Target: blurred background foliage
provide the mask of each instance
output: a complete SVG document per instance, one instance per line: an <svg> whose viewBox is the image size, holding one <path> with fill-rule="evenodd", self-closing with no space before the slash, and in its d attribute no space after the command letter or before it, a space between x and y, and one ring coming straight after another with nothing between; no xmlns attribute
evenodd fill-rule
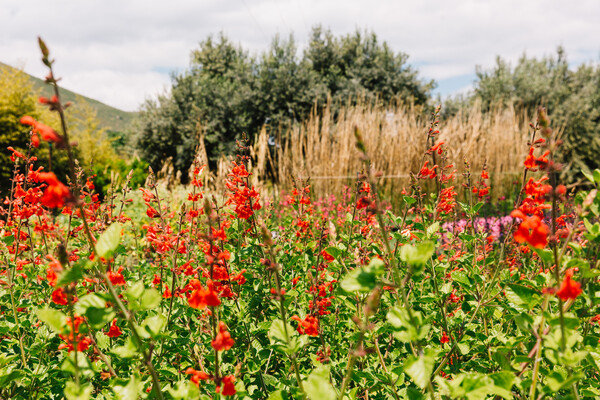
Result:
<svg viewBox="0 0 600 400"><path fill-rule="evenodd" d="M172 75L171 87L156 98L145 101L136 115L117 110L65 90L65 96L75 104L67 111L72 141L77 142L78 159L86 172L97 174L97 185L104 194L112 178L123 180L133 169L132 184L136 187L144 182L148 165L156 171L163 170L185 184L189 178L189 169L194 159L201 154L211 170L216 170L222 157L235 153L237 141L245 132L253 143L264 128L271 149L283 147L293 131L316 121L344 120L355 105L365 110L374 107L390 113L400 109L415 113L411 118L423 121L434 104L443 103L442 123L452 117L455 127L457 115L464 119L464 126L480 119L473 112L495 115L503 110L509 110L523 120L523 130L534 119L535 109L541 105L547 107L554 129L558 130L564 143L558 156L564 165L563 180L574 184L580 180L582 171L600 168L600 65L590 63L570 68L565 50L559 47L556 54L540 58L523 56L513 65L499 56L494 67L489 69L476 68L476 77L471 91L446 99L434 96L435 82L423 80L409 64L407 54L394 52L373 33L358 30L352 34L337 36L317 25L313 28L306 49L300 51L293 37L275 37L267 51L254 55L234 44L223 34L205 39L191 53L190 67L186 71ZM56 116L37 104L37 97L45 92L39 81L16 69L0 66L0 146L26 151L28 142L27 129L18 123L21 116L30 115L53 127L58 128ZM0 187L2 192L9 188L13 165L10 161L10 151L0 152ZM48 170L49 146L44 142L36 152L41 164ZM64 178L65 160L53 154L52 169ZM323 131L335 136L338 129L334 126ZM382 131L381 124L372 124L373 128ZM404 173L391 168L388 174ZM466 132L483 128L470 126Z"/></svg>
<svg viewBox="0 0 600 400"><path fill-rule="evenodd" d="M115 179L123 180L132 168L135 172L132 178L132 184L137 187L145 181L147 164L138 157L132 156L129 140L122 140L130 134L109 130L101 125L102 121L98 117L96 108L81 96L74 96L73 104L67 108L66 114L70 140L74 145L75 156L86 174L104 175L96 182L100 194L104 195L110 182L111 170ZM0 152L0 194L5 195L10 190L14 164L10 159L12 153L5 149L10 146L27 155L29 150L29 127L21 125L19 121L22 116L28 115L52 127L60 133L58 115L37 102L39 97L43 93L26 73L19 69L3 67L0 70L0 145L5 151ZM55 172L62 181L67 181L67 157L65 151L51 151L51 144L41 141L39 148L30 150L38 159L36 165L41 166L47 171ZM144 169L143 173L139 172L140 167Z"/></svg>
<svg viewBox="0 0 600 400"><path fill-rule="evenodd" d="M560 161L566 165L562 176L571 183L582 178L581 170L589 171L599 167L600 141L600 67L596 65L582 65L575 69L570 69L564 49L559 47L555 56L551 56L540 59L522 56L514 67L498 56L495 68L488 71L478 68L474 92L467 99L467 103L480 99L484 112L496 107L505 107L512 104L518 109L524 110L532 116L539 105L546 107L551 118L554 129L560 131L560 136L564 142L560 149Z"/></svg>
<svg viewBox="0 0 600 400"><path fill-rule="evenodd" d="M232 43L223 35L205 40L192 52L190 70L173 77L171 90L154 101L149 100L142 106L140 116L141 124L136 140L137 148L154 169L160 169L164 160L171 159L183 182L188 178L187 172L194 158L199 136L203 137L211 168L215 168L221 153L231 154L243 132L253 138L265 124L279 132L285 132L290 125L306 120L312 112L319 113L330 102L334 113L358 99L379 102L399 101L426 104L431 97L434 82L423 82L407 63L408 55L393 52L386 43L380 43L375 34L358 31L351 35L337 37L317 26L312 32L308 46L300 56L293 37L286 39L275 37L267 51L255 57Z"/></svg>

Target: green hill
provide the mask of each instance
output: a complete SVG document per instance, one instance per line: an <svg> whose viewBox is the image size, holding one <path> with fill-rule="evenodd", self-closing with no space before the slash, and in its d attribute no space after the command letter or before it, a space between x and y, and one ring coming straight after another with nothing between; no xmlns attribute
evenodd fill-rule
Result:
<svg viewBox="0 0 600 400"><path fill-rule="evenodd" d="M69 101L76 103L78 98L82 98L92 106L97 112L97 116L101 127L111 131L118 131L122 132L126 130L133 120L137 113L123 111L82 95L76 93L63 88L61 88L61 97L63 102ZM39 91L43 96L50 97L53 93L52 88L42 80L33 76L27 74L30 78L35 89ZM14 68L7 65L0 62L0 68Z"/></svg>

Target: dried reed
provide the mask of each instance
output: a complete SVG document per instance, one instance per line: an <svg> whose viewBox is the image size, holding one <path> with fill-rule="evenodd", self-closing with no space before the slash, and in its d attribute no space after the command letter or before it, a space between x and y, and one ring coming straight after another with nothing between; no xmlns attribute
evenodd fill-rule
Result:
<svg viewBox="0 0 600 400"><path fill-rule="evenodd" d="M313 191L318 196L341 193L344 186L352 183L362 168L362 162L355 147L354 128L359 127L372 160L374 170L383 172L382 187L388 194L394 194L408 183L409 173L419 171L422 154L426 149L426 137L428 123L421 109L412 106L398 105L393 108L360 104L344 108L334 117L329 106L320 117L315 113L304 123L294 125L287 132L279 132L283 139L279 146L268 146L266 130L261 131L255 144L253 154L255 182L266 181L268 170L279 178L284 187L289 187L294 178L310 179ZM527 151L527 116L517 114L512 107L483 114L476 103L472 108L441 122L439 140L444 141L448 148L451 161L455 164L458 174L463 172L465 158L470 164L474 174L478 174L486 160L495 196L510 194L513 182L522 169L522 163ZM272 157L279 162L274 163Z"/></svg>

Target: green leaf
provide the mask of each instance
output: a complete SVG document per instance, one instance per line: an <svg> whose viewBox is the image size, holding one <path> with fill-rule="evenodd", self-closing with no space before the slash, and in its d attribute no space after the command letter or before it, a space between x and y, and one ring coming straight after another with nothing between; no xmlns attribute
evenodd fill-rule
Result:
<svg viewBox="0 0 600 400"><path fill-rule="evenodd" d="M509 283L505 291L507 299L518 308L522 306L526 309L530 310L538 304L541 298L541 296L539 292L533 289L519 284Z"/></svg>
<svg viewBox="0 0 600 400"><path fill-rule="evenodd" d="M143 390L144 383L137 377L134 374L129 381L126 386L116 385L112 388L118 400L137 400L139 397L139 395Z"/></svg>
<svg viewBox="0 0 600 400"><path fill-rule="evenodd" d="M120 242L121 236L122 224L116 222L112 224L101 234L96 243L96 252L99 257L106 258L110 257L117 248Z"/></svg>
<svg viewBox="0 0 600 400"><path fill-rule="evenodd" d="M594 181L596 184L600 184L600 171L599 169L595 169L593 172L593 177Z"/></svg>
<svg viewBox="0 0 600 400"><path fill-rule="evenodd" d="M115 313L112 308L106 308L106 301L100 296L94 293L90 293L82 297L75 305L75 311L81 315L85 315L91 326L97 329L100 328L109 322L115 317Z"/></svg>
<svg viewBox="0 0 600 400"><path fill-rule="evenodd" d="M130 301L139 299L142 295L144 293L145 287L143 281L139 280L141 281L138 281L129 288L127 290L125 294L128 298Z"/></svg>
<svg viewBox="0 0 600 400"><path fill-rule="evenodd" d="M65 327L66 321L66 315L63 313L57 310L49 308L45 308L43 309L39 309L35 311L38 318L45 323L56 333L62 333Z"/></svg>
<svg viewBox="0 0 600 400"><path fill-rule="evenodd" d="M112 353L113 353L122 358L132 358L136 357L137 353L137 349L136 346L131 337L128 337L123 346L118 346L112 349Z"/></svg>
<svg viewBox="0 0 600 400"><path fill-rule="evenodd" d="M452 279L453 281L458 283L465 288L470 289L472 289L473 286L467 274L463 271L455 271L451 273Z"/></svg>
<svg viewBox="0 0 600 400"><path fill-rule="evenodd" d="M459 350L462 355L465 355L469 353L470 349L469 345L465 343L458 343L457 346Z"/></svg>
<svg viewBox="0 0 600 400"><path fill-rule="evenodd" d="M595 180L593 174L588 172L585 170L581 170L581 172L586 178L587 179L592 183L594 183Z"/></svg>
<svg viewBox="0 0 600 400"><path fill-rule="evenodd" d="M73 264L71 268L67 269L59 275L56 286L61 287L80 280L84 277L84 265L87 263L85 262L79 263Z"/></svg>
<svg viewBox="0 0 600 400"><path fill-rule="evenodd" d="M104 351L109 349L110 347L110 339L104 332L100 331L97 331L95 335L95 339L99 349Z"/></svg>
<svg viewBox="0 0 600 400"><path fill-rule="evenodd" d="M404 202L408 205L412 205L412 204L416 203L416 199L415 199L412 197L404 195L403 198Z"/></svg>
<svg viewBox="0 0 600 400"><path fill-rule="evenodd" d="M81 297L75 305L75 309L76 313L81 314L85 314L89 308L93 308L104 309L106 306L106 301L96 293L91 293Z"/></svg>
<svg viewBox="0 0 600 400"><path fill-rule="evenodd" d="M74 382L70 381L66 383L64 391L64 395L67 400L88 400L92 393L93 389L92 385L84 385L86 386L80 385L79 386Z"/></svg>
<svg viewBox="0 0 600 400"><path fill-rule="evenodd" d="M495 387L491 378L485 375L477 373L466 373L464 378L461 384L462 389L464 390L467 400L483 400L487 399L488 395L496 393L494 391Z"/></svg>
<svg viewBox="0 0 600 400"><path fill-rule="evenodd" d="M267 400L287 400L288 398L287 392L285 392L282 390L278 390L276 391L271 393L268 398Z"/></svg>
<svg viewBox="0 0 600 400"><path fill-rule="evenodd" d="M478 213L481 208L484 204L484 202L480 202L476 204L475 204L472 209L472 214L474 215Z"/></svg>
<svg viewBox="0 0 600 400"><path fill-rule="evenodd" d="M413 310L414 323L411 323L409 314L406 308L397 306L390 309L387 315L387 320L395 328L394 337L402 342L408 343L406 342L415 341L424 338L430 330L430 324L423 324L421 313Z"/></svg>
<svg viewBox="0 0 600 400"><path fill-rule="evenodd" d="M94 308L89 308L85 314L90 325L94 328L98 329L110 322L115 318L116 314L113 309L107 308L102 309Z"/></svg>
<svg viewBox="0 0 600 400"><path fill-rule="evenodd" d="M162 300L162 297L159 291L153 288L147 289L144 286L143 282L139 281L126 291L125 296L130 300L130 309L137 311L150 310L159 306Z"/></svg>
<svg viewBox="0 0 600 400"><path fill-rule="evenodd" d="M287 327L287 333L289 337L286 340L285 330L284 326L283 321L277 319L272 322L268 332L268 336L272 344L279 342L283 343L287 343L288 339L294 335L298 332L288 323L286 329Z"/></svg>
<svg viewBox="0 0 600 400"><path fill-rule="evenodd" d="M142 324L145 330L149 333L152 338L156 338L160 333L165 326L168 319L162 314L157 314L157 315L147 318Z"/></svg>
<svg viewBox="0 0 600 400"><path fill-rule="evenodd" d="M341 255L342 251L336 247L329 247L324 251L336 259Z"/></svg>
<svg viewBox="0 0 600 400"><path fill-rule="evenodd" d="M0 369L0 387L7 387L11 382L19 380L26 376L25 372L19 369L13 369L12 365L11 367L4 369Z"/></svg>
<svg viewBox="0 0 600 400"><path fill-rule="evenodd" d="M436 221L436 222L427 227L426 232L426 234L427 238L431 238L434 234L438 232L440 228L440 223Z"/></svg>
<svg viewBox="0 0 600 400"><path fill-rule="evenodd" d="M503 371L495 373L489 375L494 382L494 393L508 400L513 398L511 391L516 379L517 379L514 374L508 371Z"/></svg>
<svg viewBox="0 0 600 400"><path fill-rule="evenodd" d="M308 378L304 383L304 389L309 399L314 400L336 400L337 398L336 392L329 380L329 367L321 366L311 372Z"/></svg>
<svg viewBox="0 0 600 400"><path fill-rule="evenodd" d="M162 297L159 291L153 288L145 290L143 295L141 296L140 303L140 310L148 310L153 309L159 306L161 302Z"/></svg>
<svg viewBox="0 0 600 400"><path fill-rule="evenodd" d="M369 292L375 288L380 278L385 272L385 265L381 259L374 257L367 267L358 267L349 272L340 283L340 287L347 292L353 292L357 291L362 292Z"/></svg>
<svg viewBox="0 0 600 400"><path fill-rule="evenodd" d="M193 383L189 381L181 381L176 384L175 388L169 388L168 390L169 394L173 397L174 400L190 400L194 399L194 400L199 398L199 391L197 387Z"/></svg>
<svg viewBox="0 0 600 400"><path fill-rule="evenodd" d="M547 266L553 265L553 261L554 257L552 251L548 249L541 249L529 246L539 257L544 263Z"/></svg>
<svg viewBox="0 0 600 400"><path fill-rule="evenodd" d="M426 241L413 245L407 244L401 247L400 254L400 259L408 264L417 266L426 264L431 258L435 251L435 244L430 241Z"/></svg>
<svg viewBox="0 0 600 400"><path fill-rule="evenodd" d="M411 356L404 362L404 371L420 389L425 389L429 383L435 365L435 361L438 351L433 349L426 349L424 354L418 357Z"/></svg>
<svg viewBox="0 0 600 400"><path fill-rule="evenodd" d="M464 242L470 242L474 240L475 238L475 236L470 235L463 232L458 235L460 239Z"/></svg>

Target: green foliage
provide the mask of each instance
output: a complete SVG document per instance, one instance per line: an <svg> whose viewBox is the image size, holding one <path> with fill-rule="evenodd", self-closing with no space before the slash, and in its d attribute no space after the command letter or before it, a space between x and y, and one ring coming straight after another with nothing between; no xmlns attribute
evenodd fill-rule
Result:
<svg viewBox="0 0 600 400"><path fill-rule="evenodd" d="M101 234L96 243L96 252L99 257L107 258L113 255L112 254L117 248L120 242L121 237L122 225L117 222L112 224Z"/></svg>
<svg viewBox="0 0 600 400"><path fill-rule="evenodd" d="M369 263L369 265L363 268L356 268L348 273L340 283L341 288L348 292L369 292L374 289L385 272L385 266L382 260L375 258Z"/></svg>
<svg viewBox="0 0 600 400"><path fill-rule="evenodd" d="M29 115L43 123L52 127L59 132L60 123L55 113L51 113L43 106L37 103L40 87L34 84L30 77L22 71L4 66L0 71L0 149L0 194L5 195L7 190L11 187L10 180L13 174L14 163L10 159L11 152L5 149L10 146L24 154L28 154L29 139L29 127L22 125L19 121L22 116ZM105 130L101 127L96 109L83 97L72 94L74 104L66 110L67 123L70 139L74 145L73 152L86 172L92 170L99 175L99 179L110 181L110 172L106 178L103 172L120 167L121 164L128 164L120 159ZM39 148L32 148L30 153L38 158L38 165L55 173L61 181L65 182L67 174L67 156L65 152L59 151L50 144L42 141ZM140 179L140 170L135 177L135 183L139 186L145 179L146 171L142 172L144 179ZM134 168L140 165L147 167L146 163L134 161L129 165ZM128 169L123 175L128 174Z"/></svg>
<svg viewBox="0 0 600 400"><path fill-rule="evenodd" d="M25 75L22 71L6 68L0 68L0 149L0 189L0 194L6 195L7 188L10 188L10 180L12 176L13 164L10 160L11 152L5 149L10 146L24 153L29 141L28 129L19 123L20 118L24 115L30 115L35 118L39 117L36 105L37 100L32 90L32 86Z"/></svg>
<svg viewBox="0 0 600 400"><path fill-rule="evenodd" d="M145 161L140 159L138 156L130 160L125 160L121 158L112 159L105 164L96 164L93 166L92 173L97 176L94 180L97 191L103 196L107 194L111 189L111 185L113 185L112 190L119 190L124 183L129 174L131 173L131 178L129 182L129 188L136 189L143 185L147 177L149 164Z"/></svg>

